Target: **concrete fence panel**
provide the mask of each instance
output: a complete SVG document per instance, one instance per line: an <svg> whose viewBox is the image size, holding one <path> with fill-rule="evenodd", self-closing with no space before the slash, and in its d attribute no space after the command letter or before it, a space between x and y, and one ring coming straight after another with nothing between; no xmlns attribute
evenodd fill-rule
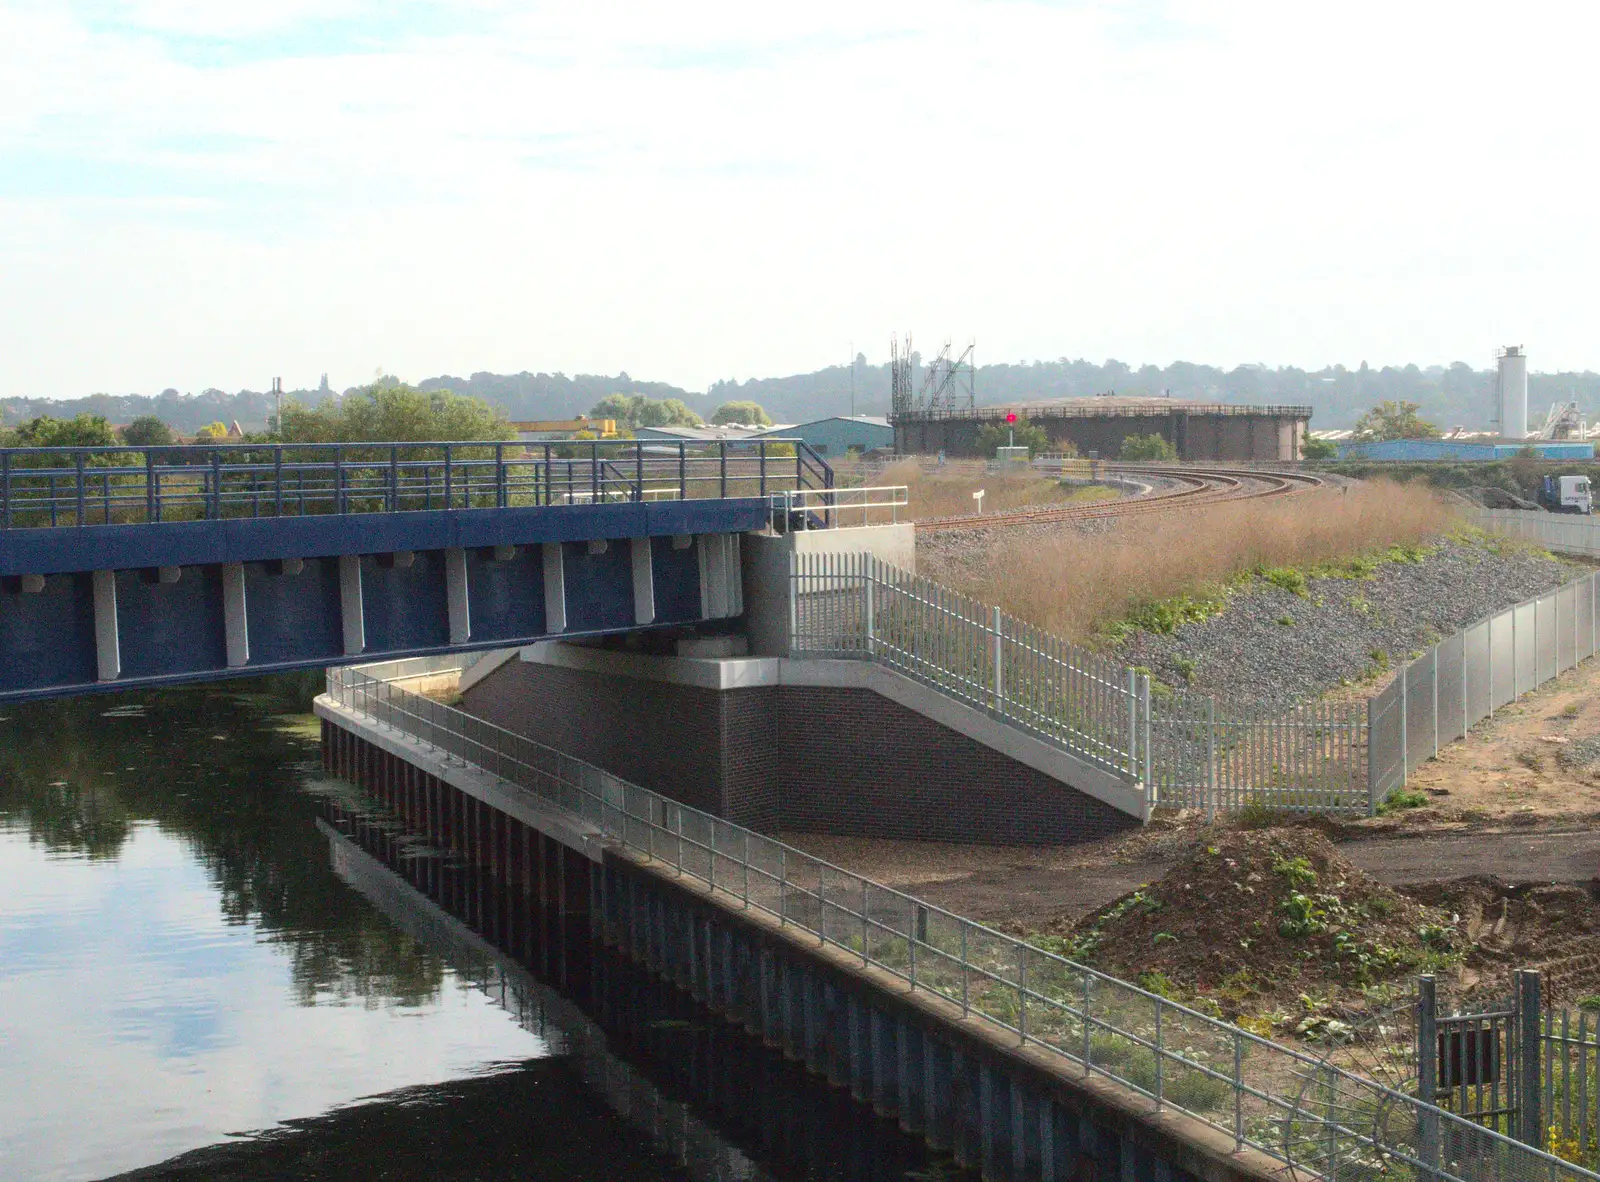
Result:
<svg viewBox="0 0 1600 1182"><path fill-rule="evenodd" d="M1473 725L1596 654L1597 598L1600 588L1595 574L1590 574L1478 622L1435 645L1403 667L1390 685L1367 702L1369 792L1374 805L1406 782L1413 767L1437 754L1440 747L1465 736ZM1524 532L1547 528L1541 523L1523 523ZM1581 536L1579 542L1595 541L1600 550L1600 537Z"/></svg>

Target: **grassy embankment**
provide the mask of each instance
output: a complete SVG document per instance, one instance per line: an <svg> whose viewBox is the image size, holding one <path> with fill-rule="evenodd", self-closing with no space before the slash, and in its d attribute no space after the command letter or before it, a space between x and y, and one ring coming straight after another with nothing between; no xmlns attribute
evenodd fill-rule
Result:
<svg viewBox="0 0 1600 1182"><path fill-rule="evenodd" d="M1064 485L1053 477L1045 477L1031 471L1010 475L983 472L972 464L946 470L923 470L913 461L890 466L870 481L875 486L907 486L911 519L972 515L975 509L974 491L984 489L983 508L985 514L1039 505L1058 505L1114 499L1119 495L1115 490L1101 486Z"/></svg>
<svg viewBox="0 0 1600 1182"><path fill-rule="evenodd" d="M1303 589L1307 577L1328 574L1363 577L1385 560L1417 561L1424 547L1465 528L1442 499L1426 489L1374 482L1344 489L1324 489L1284 499L1241 502L1125 520L1100 533L1064 529L1001 538L982 564L953 564L940 575L960 584L961 589L1050 631L1080 641L1113 642L1134 627L1165 633L1220 611L1231 594L1257 577L1291 590Z"/></svg>

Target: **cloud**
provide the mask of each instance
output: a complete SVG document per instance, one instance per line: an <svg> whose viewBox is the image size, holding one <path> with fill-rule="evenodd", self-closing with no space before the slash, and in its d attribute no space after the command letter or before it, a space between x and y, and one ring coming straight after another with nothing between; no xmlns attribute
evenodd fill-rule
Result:
<svg viewBox="0 0 1600 1182"><path fill-rule="evenodd" d="M980 336L999 357L1113 353L1133 359L1426 360L1485 355L1499 336L1528 340L1549 363L1590 361L1574 277L1600 262L1600 242L1580 204L1592 189L1584 53L1600 14L1534 4L1509 23L1494 6L1344 5L981 2L651 5L289 3L265 8L155 0L73 7L23 2L0 10L0 179L11 222L0 241L22 251L17 294L0 296L0 395L260 384L262 372L358 378L380 361L413 376L490 367L644 372L696 385L722 374L806 367L897 325ZM156 287L160 310L129 308L96 285ZM69 348L87 326L104 349ZM220 326L215 291L234 301Z"/></svg>
<svg viewBox="0 0 1600 1182"><path fill-rule="evenodd" d="M35 1178L102 1177L295 1117L308 1117L371 1094L468 1074L487 1063L543 1056L549 1046L451 970L439 994L420 1008L346 1005L324 998L315 1006L299 1005L290 979L290 941L264 942L255 925L227 923L219 912L216 889L180 839L142 822L115 863L56 857L28 841L25 833L0 826L0 887L8 903L0 924L0 1033L11 1087L0 1089L0 1176Z"/></svg>

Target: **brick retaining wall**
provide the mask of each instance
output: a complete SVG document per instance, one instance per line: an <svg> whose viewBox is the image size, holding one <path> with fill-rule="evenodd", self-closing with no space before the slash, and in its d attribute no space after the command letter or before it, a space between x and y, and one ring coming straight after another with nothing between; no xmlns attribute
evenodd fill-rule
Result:
<svg viewBox="0 0 1600 1182"><path fill-rule="evenodd" d="M464 693L461 707L485 719L601 766L622 777L761 831L784 829L853 836L1005 844L1070 844L1137 827L1136 819L867 689L779 686L718 690L513 660Z"/></svg>

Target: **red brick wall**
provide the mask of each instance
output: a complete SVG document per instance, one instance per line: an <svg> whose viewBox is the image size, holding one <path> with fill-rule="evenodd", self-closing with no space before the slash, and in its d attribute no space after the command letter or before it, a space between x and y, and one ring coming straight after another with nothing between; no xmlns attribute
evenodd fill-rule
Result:
<svg viewBox="0 0 1600 1182"><path fill-rule="evenodd" d="M1137 826L1134 818L868 690L784 686L720 691L512 661L466 692L462 708L625 778L749 827L890 838L1009 844L1069 844Z"/></svg>

